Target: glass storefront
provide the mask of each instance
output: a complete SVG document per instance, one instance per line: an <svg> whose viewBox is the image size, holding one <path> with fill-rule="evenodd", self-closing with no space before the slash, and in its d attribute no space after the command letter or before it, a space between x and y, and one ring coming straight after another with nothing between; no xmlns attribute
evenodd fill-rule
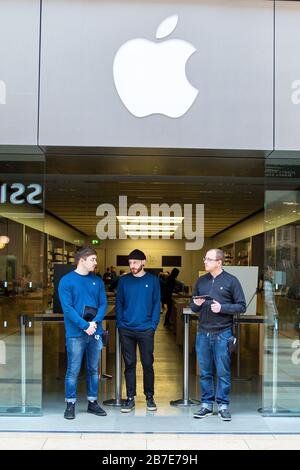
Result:
<svg viewBox="0 0 300 470"><path fill-rule="evenodd" d="M0 414L13 415L38 415L42 413L42 383L49 389L49 380L59 375L59 366L50 373L42 359L43 345L42 316L47 309L53 310L53 279L54 265L74 262L74 249L83 242L84 237L67 241L49 234L49 214L45 217L44 196L46 176L44 155L18 155L1 153L0 190L1 205L0 210L0 381L1 385L0 404ZM300 415L300 400L299 396L300 376L299 368L300 360L300 225L299 221L300 209L299 183L300 158L272 158L266 161L265 216L264 248L265 252L264 273L261 277L265 298L265 331L263 389L263 412L264 416L289 415ZM82 202L82 182L72 175L52 175L50 163L48 169L48 205L53 214L61 207L60 221L66 216L80 219L82 224L92 223L91 214L97 213L91 201L98 202L99 187L93 179L94 196L93 200L90 186ZM255 256L254 237L250 251L248 238L235 244L235 265L258 265L259 254ZM51 344L53 327L45 324L44 338L46 344ZM63 331L55 341L60 354L64 355ZM56 207L57 196L65 190L65 205ZM76 215L70 208L71 200L77 207ZM252 262L245 257L251 252ZM100 264L104 269L105 263L104 258ZM55 324L55 334L60 331ZM67 224L75 221L66 219ZM111 190L107 197L112 197Z"/></svg>
<svg viewBox="0 0 300 470"><path fill-rule="evenodd" d="M44 157L40 155L16 155L0 153L0 196L1 200L0 209L0 381L1 385L0 402L0 414L13 415L40 415L42 410L42 320L41 315L44 310L47 295L44 268Z"/></svg>
<svg viewBox="0 0 300 470"><path fill-rule="evenodd" d="M265 228L265 265L264 282L265 304L265 350L264 367L263 410L265 415L300 415L300 397L299 393L300 381L300 229L300 158L277 157L268 159L266 165Z"/></svg>

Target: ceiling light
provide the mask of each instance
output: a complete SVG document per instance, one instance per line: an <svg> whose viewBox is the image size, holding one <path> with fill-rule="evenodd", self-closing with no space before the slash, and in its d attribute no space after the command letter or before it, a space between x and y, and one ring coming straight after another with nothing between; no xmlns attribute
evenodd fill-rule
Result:
<svg viewBox="0 0 300 470"><path fill-rule="evenodd" d="M153 231L175 231L178 227L178 225L164 225L166 226L158 225L137 225L133 224L131 225L122 225L120 226L124 229L123 230L147 230L152 232Z"/></svg>
<svg viewBox="0 0 300 470"><path fill-rule="evenodd" d="M153 223L151 222L158 223L164 222L169 223L182 223L184 217L160 216L117 216L118 221L121 222L138 222Z"/></svg>
<svg viewBox="0 0 300 470"><path fill-rule="evenodd" d="M159 231L155 232L143 231L128 231L127 230L126 235L133 236L170 236L174 235L174 232L163 232Z"/></svg>

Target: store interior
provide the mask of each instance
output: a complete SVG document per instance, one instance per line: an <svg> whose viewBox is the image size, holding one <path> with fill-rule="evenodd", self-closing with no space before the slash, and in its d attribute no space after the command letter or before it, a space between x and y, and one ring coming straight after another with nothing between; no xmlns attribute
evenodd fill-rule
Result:
<svg viewBox="0 0 300 470"><path fill-rule="evenodd" d="M134 248L142 249L147 254L148 268L154 272L169 271L178 266L180 286L175 294L171 327L163 327L165 311L162 307L161 321L155 339L156 400L158 407L157 417L182 417L182 427L188 426L186 418L191 416L194 407L176 408L170 406L170 401L181 398L183 393L183 332L182 309L189 305L193 284L204 269L202 259L207 250L214 247L223 248L225 255L224 266L258 266L255 310L251 314L260 318L264 316L263 297L263 282L265 259L272 265L281 236L285 244L277 256L288 259L283 253L287 240L297 263L300 230L295 218L285 212L276 227L266 231L266 219L264 211L266 194L265 155L259 152L200 154L152 150L128 150L65 149L44 149L44 154L25 158L21 166L18 157L11 156L2 162L1 183L5 181L8 185L21 180L28 186L38 182L44 189L43 203L31 205L27 201L12 208L7 202L3 204L0 219L0 234L9 238L9 243L0 245L0 292L1 338L12 338L7 353L6 365L14 361L16 368L3 366L0 379L4 393L0 394L0 406L2 414L15 407L22 393L20 389L21 363L18 359L20 352L20 312L33 319L32 325L26 325L27 348L26 379L26 406L42 410L44 416L62 416L64 408L64 377L66 366L63 320L53 318L58 314L55 302L55 273L61 271L60 266L74 263L74 253L77 247L85 243L93 244L97 252L98 261L97 272L103 276L108 267L114 266L117 274L127 269L123 258ZM120 211L120 196L126 196L127 209L134 204L144 205L150 215L152 204L178 205L183 210L188 205L193 208L191 226L195 229L197 225L195 206L201 204L204 208L204 223L203 246L196 250L186 250L186 239L161 239L115 239L98 240L97 227L101 218L98 206L106 204ZM263 405L263 363L265 359L264 339L267 334L260 321L239 324L240 357L232 356L232 413L256 413ZM100 401L115 397L115 325L113 320L107 319L104 326L109 332L109 344L103 351L100 366ZM295 302L298 296L288 296L288 288L295 280L277 280L278 302L283 302L280 328L284 337L297 338ZM196 321L191 321L189 335L189 391L192 398L199 399L199 375L195 352ZM139 363L136 417L147 417L142 388L142 371ZM85 384L83 366L78 385L80 407L85 408ZM109 413L114 415L115 430L122 429L126 421L118 419L119 407L110 407ZM108 314L113 315L115 289L106 286L109 301ZM123 398L126 391L123 382Z"/></svg>

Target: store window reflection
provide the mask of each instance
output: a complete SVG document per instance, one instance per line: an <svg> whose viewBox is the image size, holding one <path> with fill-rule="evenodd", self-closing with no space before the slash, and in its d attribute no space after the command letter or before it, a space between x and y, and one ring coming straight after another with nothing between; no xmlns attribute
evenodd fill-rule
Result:
<svg viewBox="0 0 300 470"><path fill-rule="evenodd" d="M26 402L23 407L23 411L29 408L28 404L35 405L35 409L40 410L41 394L40 378L41 370L41 349L37 338L41 336L41 322L31 322L31 328L27 324L26 333L26 342L24 346L25 360L22 365L22 341L20 327L20 316L26 314L31 319L35 312L40 312L43 304L43 286L41 280L41 254L43 234L37 231L27 232L24 225L0 216L0 240L6 239L7 243L1 242L0 249L0 372L0 412L7 414L22 414L22 386L26 391Z"/></svg>
<svg viewBox="0 0 300 470"><path fill-rule="evenodd" d="M300 202L300 198L296 176L298 170L296 158L290 166L286 160L269 162L272 178L267 166L267 180L268 188L266 192L265 230L265 269L264 280L265 344L263 402L263 410L266 415L300 415L300 372L297 351L300 345ZM289 172L292 177L286 178Z"/></svg>
<svg viewBox="0 0 300 470"><path fill-rule="evenodd" d="M29 196L31 183L36 183L42 188L44 184L44 158L37 155L22 157L12 155L0 154L0 185L6 191L0 202L0 414L15 416L41 414L42 394L42 321L37 318L44 310L46 294L44 275L44 211L43 204L33 204ZM15 190L14 185L24 188L23 197L16 202L11 196Z"/></svg>

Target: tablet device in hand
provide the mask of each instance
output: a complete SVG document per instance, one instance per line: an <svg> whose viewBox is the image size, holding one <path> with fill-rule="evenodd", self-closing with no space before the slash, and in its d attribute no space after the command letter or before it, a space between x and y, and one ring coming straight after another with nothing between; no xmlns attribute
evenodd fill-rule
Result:
<svg viewBox="0 0 300 470"><path fill-rule="evenodd" d="M88 306L84 306L83 318L87 321L90 322L94 321L94 319L97 314L98 309L95 307Z"/></svg>
<svg viewBox="0 0 300 470"><path fill-rule="evenodd" d="M193 299L200 299L209 300L213 300L213 298L209 295L196 295L198 296L193 296Z"/></svg>

